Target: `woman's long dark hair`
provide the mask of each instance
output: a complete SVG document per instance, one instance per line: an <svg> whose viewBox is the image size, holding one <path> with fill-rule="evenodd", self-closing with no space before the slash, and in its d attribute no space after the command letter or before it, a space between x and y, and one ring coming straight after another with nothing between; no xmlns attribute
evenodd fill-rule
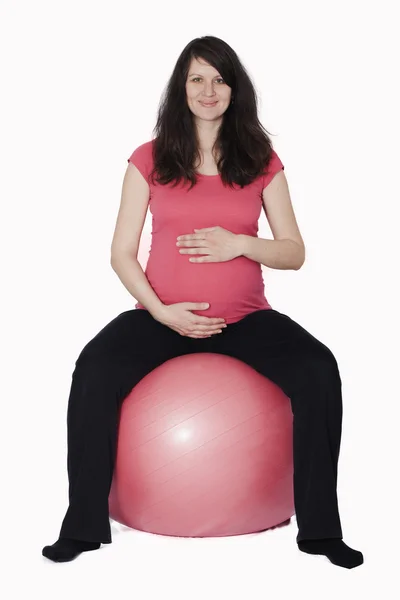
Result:
<svg viewBox="0 0 400 600"><path fill-rule="evenodd" d="M230 88L232 101L222 117L222 122L213 149L219 156L217 163L222 182L232 187L233 182L241 187L249 184L260 175L265 173L272 153L272 145L267 131L260 123L257 112L257 96L251 80L234 50L225 41L213 36L204 36L193 40L185 47L178 59L159 106L157 121L154 131L153 152L154 168L151 174L152 180L164 185L173 182L173 188L183 179L185 184L190 181L190 190L197 182L194 165L198 157L198 143L197 132L193 114L188 107L186 95L186 84L189 67L193 58L204 60L215 68Z"/></svg>

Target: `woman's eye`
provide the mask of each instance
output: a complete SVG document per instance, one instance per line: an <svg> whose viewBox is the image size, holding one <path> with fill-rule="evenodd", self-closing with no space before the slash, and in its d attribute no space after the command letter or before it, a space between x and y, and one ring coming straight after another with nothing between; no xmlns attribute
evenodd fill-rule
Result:
<svg viewBox="0 0 400 600"><path fill-rule="evenodd" d="M217 81L219 81L223 83L224 83L224 80L222 78L218 78ZM194 82L200 79L200 78L197 77L192 80Z"/></svg>

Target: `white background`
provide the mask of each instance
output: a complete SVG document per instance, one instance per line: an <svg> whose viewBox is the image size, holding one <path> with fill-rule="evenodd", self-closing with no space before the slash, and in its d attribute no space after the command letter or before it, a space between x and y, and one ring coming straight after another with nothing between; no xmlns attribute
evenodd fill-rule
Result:
<svg viewBox="0 0 400 600"><path fill-rule="evenodd" d="M208 2L58 1L13 2L2 0L0 13L1 91L1 338L2 342L1 497L2 586L10 585L6 598L112 598L231 599L361 597L380 594L387 600L398 597L398 471L399 334L398 253L399 156L398 29L394 1L248 1L240 4ZM260 120L271 134L273 144L284 164L296 216L307 248L306 264L298 271L264 270L267 297L273 307L289 315L335 352L343 382L344 416L338 487L339 503L345 543L364 552L365 564L351 571L332 565L327 558L300 553L295 542L297 531L295 517L289 527L247 537L200 540L165 538L112 526L113 543L60 565L41 557L42 546L55 542L67 503L66 444L66 411L72 371L80 350L108 322L135 303L110 266L110 249L128 157L137 146L151 139L158 102L180 52L193 37L215 34L233 47L249 71L259 95ZM272 238L264 213L260 214L260 237ZM151 231L149 215L143 237Z"/></svg>

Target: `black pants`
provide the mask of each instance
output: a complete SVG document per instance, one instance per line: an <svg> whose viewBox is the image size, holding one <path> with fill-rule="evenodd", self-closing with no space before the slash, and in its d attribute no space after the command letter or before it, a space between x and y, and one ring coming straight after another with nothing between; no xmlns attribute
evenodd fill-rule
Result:
<svg viewBox="0 0 400 600"><path fill-rule="evenodd" d="M157 321L145 309L132 309L119 315L101 330L83 349L77 360L72 377L67 416L68 438L69 506L61 527L60 536L96 542L112 543L108 507L108 500L116 454L119 409L124 399L144 376L167 360L182 355L199 352L213 352L232 356L246 363L278 385L290 399L293 416L294 497L296 517L299 531L296 539L342 538L337 496L337 468L341 439L342 411L341 381L336 359L329 349L289 317L273 309L259 310L228 326L220 333L201 339L183 336Z"/></svg>

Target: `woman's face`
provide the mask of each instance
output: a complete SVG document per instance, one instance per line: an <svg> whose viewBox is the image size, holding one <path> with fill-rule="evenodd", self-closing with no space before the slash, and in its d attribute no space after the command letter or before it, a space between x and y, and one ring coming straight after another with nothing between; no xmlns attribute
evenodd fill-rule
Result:
<svg viewBox="0 0 400 600"><path fill-rule="evenodd" d="M212 121L220 118L229 106L231 99L231 89L224 81L216 69L207 63L202 59L193 59L189 68L186 84L186 90L188 106L194 115L199 118L205 120ZM215 105L209 106L205 106L201 103L215 103Z"/></svg>

